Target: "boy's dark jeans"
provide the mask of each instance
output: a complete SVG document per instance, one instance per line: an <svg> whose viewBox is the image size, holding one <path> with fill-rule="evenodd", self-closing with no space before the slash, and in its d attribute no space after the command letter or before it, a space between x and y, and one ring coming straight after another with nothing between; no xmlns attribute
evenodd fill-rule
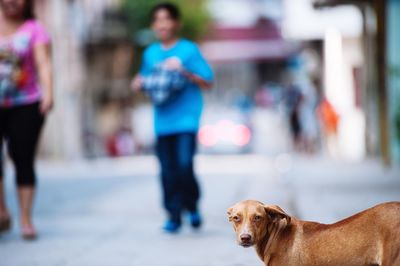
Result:
<svg viewBox="0 0 400 266"><path fill-rule="evenodd" d="M197 211L197 205L200 195L199 187L194 174L193 161L196 150L196 133L192 133L181 133L163 136L159 136L157 140L157 154L161 168L161 181L163 193L163 203L172 220L179 223L181 222L181 214L184 209L191 212Z"/></svg>

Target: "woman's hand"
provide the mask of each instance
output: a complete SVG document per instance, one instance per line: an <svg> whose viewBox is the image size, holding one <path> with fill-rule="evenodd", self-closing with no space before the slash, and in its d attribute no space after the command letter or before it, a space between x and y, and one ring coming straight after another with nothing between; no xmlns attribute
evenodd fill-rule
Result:
<svg viewBox="0 0 400 266"><path fill-rule="evenodd" d="M51 95L43 95L40 105L40 111L42 115L47 115L53 108L53 103L54 105L53 98Z"/></svg>
<svg viewBox="0 0 400 266"><path fill-rule="evenodd" d="M137 92L141 90L143 86L143 79L140 75L136 75L132 81L131 84L131 89L135 92Z"/></svg>
<svg viewBox="0 0 400 266"><path fill-rule="evenodd" d="M50 45L40 45L35 47L34 54L35 61L37 70L39 77L40 82L42 89L42 96L40 104L40 111L42 115L46 115L52 110L53 106L53 77L51 57L51 49Z"/></svg>

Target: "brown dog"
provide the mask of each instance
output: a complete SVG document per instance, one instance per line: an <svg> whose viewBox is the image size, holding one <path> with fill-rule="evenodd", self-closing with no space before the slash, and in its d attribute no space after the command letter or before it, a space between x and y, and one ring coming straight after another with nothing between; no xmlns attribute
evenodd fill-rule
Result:
<svg viewBox="0 0 400 266"><path fill-rule="evenodd" d="M400 202L385 203L364 211L339 222L329 225L312 222L302 221L288 215L278 206L264 204L257 201L242 201L228 209L229 220L233 223L239 244L244 247L255 246L258 256L269 266L279 265L288 266L314 265L323 266L359 266L364 265L373 266L400 266Z"/></svg>

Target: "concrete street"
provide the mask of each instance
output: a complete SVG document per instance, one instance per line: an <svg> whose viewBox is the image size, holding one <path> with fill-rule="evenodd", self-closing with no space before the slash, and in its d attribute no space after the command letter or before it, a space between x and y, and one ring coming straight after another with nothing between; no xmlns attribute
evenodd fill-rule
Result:
<svg viewBox="0 0 400 266"><path fill-rule="evenodd" d="M400 172L398 168L387 170L374 161L352 164L333 162L319 157L311 159L298 156L283 155L276 157L266 157L258 155L239 156L199 156L196 163L203 190L202 211L206 219L204 229L194 233L187 225L180 235L172 236L164 234L160 229L164 216L159 204L160 198L156 162L153 157L138 157L113 161L107 160L67 163L39 162L40 185L35 211L36 223L40 233L40 240L28 244L20 239L17 223L14 223L13 231L0 237L0 266L49 266L156 265L170 266L215 265L221 266L262 265L253 249L244 249L236 245L233 231L226 218L226 209L237 201L250 198L279 205L289 213L304 219L332 222L380 202L400 199ZM7 176L7 201L16 220L17 212L12 174L9 170Z"/></svg>

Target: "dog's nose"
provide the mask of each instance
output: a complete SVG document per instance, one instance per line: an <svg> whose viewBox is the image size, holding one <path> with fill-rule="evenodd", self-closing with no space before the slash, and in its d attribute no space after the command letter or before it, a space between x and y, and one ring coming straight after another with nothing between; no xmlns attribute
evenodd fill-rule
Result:
<svg viewBox="0 0 400 266"><path fill-rule="evenodd" d="M242 234L240 237L241 241L244 242L250 242L251 240L251 235L247 234Z"/></svg>

